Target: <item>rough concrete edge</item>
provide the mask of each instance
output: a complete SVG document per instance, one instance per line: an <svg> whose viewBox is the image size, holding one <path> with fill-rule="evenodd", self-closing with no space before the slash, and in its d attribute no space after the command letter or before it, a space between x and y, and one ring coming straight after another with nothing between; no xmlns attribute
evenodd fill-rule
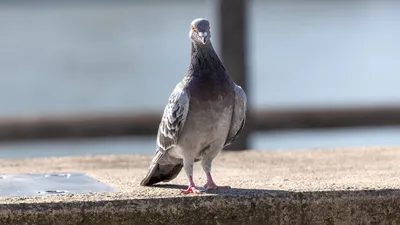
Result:
<svg viewBox="0 0 400 225"><path fill-rule="evenodd" d="M0 204L0 224L83 224L87 225L94 224L249 224L308 224L350 224L391 223L400 224L400 190L365 190L361 191L337 191L315 192L279 192L272 193L268 192L246 195L224 195L139 199L130 199L89 201L38 203L24 203Z"/></svg>

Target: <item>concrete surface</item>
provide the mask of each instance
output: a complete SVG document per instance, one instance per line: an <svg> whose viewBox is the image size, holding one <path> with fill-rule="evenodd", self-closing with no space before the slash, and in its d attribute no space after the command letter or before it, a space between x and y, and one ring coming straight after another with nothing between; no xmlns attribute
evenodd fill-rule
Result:
<svg viewBox="0 0 400 225"><path fill-rule="evenodd" d="M151 156L147 155L100 156L6 160L0 160L0 173L77 172L83 172L92 177L119 189L119 193L88 194L74 195L69 194L37 197L18 197L0 198L0 224L160 224L382 224L400 224L400 148L371 148L343 149L325 149L290 151L259 151L225 152L219 155L213 165L213 172L216 183L223 185L231 185L233 189L227 191L185 196L181 194L187 183L183 172L173 181L157 187L142 187L138 184L147 171ZM202 185L206 180L197 162L194 176L198 185Z"/></svg>

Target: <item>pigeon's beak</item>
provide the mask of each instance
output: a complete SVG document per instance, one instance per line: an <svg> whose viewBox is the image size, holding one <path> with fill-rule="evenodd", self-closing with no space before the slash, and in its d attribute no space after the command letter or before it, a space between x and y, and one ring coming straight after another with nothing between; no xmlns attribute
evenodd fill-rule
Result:
<svg viewBox="0 0 400 225"><path fill-rule="evenodd" d="M204 45L206 43L208 39L208 36L207 32L200 32L198 33L201 40Z"/></svg>

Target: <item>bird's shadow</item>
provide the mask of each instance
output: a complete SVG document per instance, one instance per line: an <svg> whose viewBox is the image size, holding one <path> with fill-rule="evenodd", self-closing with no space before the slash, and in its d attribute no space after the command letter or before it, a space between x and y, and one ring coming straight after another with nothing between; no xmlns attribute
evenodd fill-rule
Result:
<svg viewBox="0 0 400 225"><path fill-rule="evenodd" d="M227 195L246 195L253 194L251 195L263 194L267 194L273 196L291 193L291 191L279 190L264 189L240 188L231 187L230 189L221 189L217 190L213 189L209 190L204 190L205 195L206 194ZM150 186L155 188L172 189L181 190L182 192L188 188L188 186L186 185L170 184L157 184L152 186Z"/></svg>

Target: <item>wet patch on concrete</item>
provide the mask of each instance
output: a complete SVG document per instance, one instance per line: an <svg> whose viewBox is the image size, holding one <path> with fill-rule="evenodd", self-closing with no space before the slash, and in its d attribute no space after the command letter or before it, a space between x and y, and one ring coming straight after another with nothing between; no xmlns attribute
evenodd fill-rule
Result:
<svg viewBox="0 0 400 225"><path fill-rule="evenodd" d="M36 196L60 194L82 194L93 193L114 192L118 191L116 189L82 173L54 173L32 174L26 173L28 174L4 174L0 175L0 197L25 196Z"/></svg>

